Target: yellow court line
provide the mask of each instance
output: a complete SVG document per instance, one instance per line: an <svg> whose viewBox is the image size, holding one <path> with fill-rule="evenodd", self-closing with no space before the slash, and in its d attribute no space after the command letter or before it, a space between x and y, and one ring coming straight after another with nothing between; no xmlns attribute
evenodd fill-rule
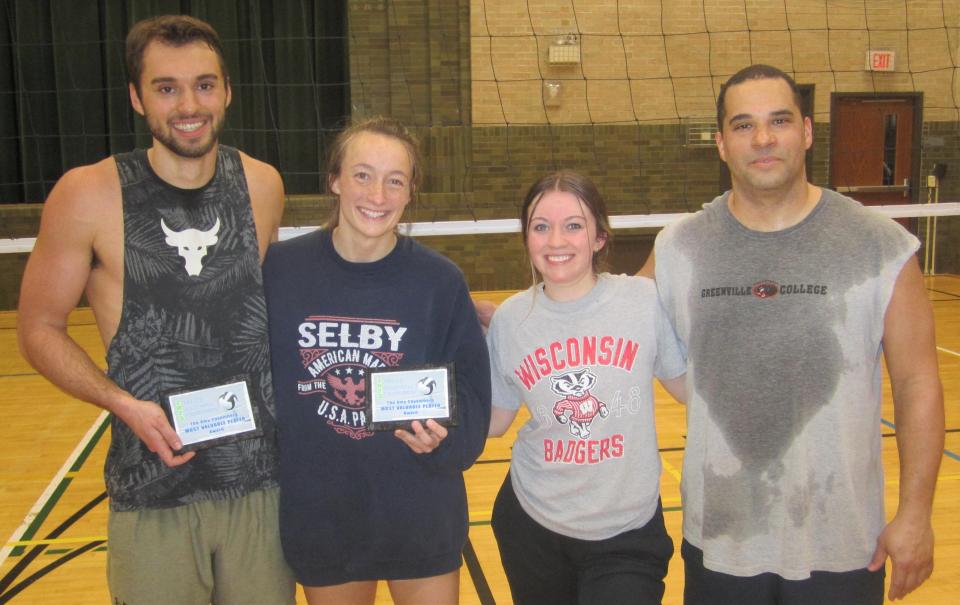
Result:
<svg viewBox="0 0 960 605"><path fill-rule="evenodd" d="M663 467L678 483L681 481L681 475L677 468L671 464L661 455L661 459Z"/></svg>
<svg viewBox="0 0 960 605"><path fill-rule="evenodd" d="M67 473L71 472L74 465L81 457L86 447L94 437L102 424L106 421L108 414L107 410L103 410L91 426L42 493L26 516L21 524L13 533L8 540L8 544L15 542L29 533L31 525L49 503L54 500L54 495ZM14 549L9 546L3 546L0 550L0 565L1 567Z"/></svg>
<svg viewBox="0 0 960 605"><path fill-rule="evenodd" d="M23 546L52 545L63 544L88 543L98 541L106 541L108 536L95 536L91 537L83 537L33 540L25 540L9 542L4 546L11 548Z"/></svg>

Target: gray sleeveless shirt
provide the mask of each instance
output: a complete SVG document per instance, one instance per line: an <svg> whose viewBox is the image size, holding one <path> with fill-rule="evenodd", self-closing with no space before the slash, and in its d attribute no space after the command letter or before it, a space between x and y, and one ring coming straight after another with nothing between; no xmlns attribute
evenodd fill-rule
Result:
<svg viewBox="0 0 960 605"><path fill-rule="evenodd" d="M242 163L237 150L220 145L215 175L202 189L183 190L166 183L153 172L144 149L115 156L122 189L124 228L124 285L121 321L107 353L108 377L140 400L159 402L162 393L222 383L235 376L245 374L251 399L257 408L264 435L199 451L192 461L175 468L167 468L120 419L112 418L112 440L105 466L105 479L113 511L171 507L199 500L234 498L255 490L276 485L277 452L265 309L256 232Z"/></svg>
<svg viewBox="0 0 960 605"><path fill-rule="evenodd" d="M881 438L881 357L885 315L898 275L920 245L917 239L893 221L836 192L824 190L818 205L801 223L777 232L757 232L744 227L730 212L726 193L694 215L668 226L658 235L655 246L657 286L666 310L688 355L687 443L682 474L683 538L702 550L706 568L739 577L771 572L790 580L806 580L812 571L844 572L867 567L885 522Z"/></svg>

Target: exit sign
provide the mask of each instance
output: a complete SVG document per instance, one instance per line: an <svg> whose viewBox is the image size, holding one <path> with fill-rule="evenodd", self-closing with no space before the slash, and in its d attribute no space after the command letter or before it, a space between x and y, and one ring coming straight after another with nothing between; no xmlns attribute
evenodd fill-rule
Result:
<svg viewBox="0 0 960 605"><path fill-rule="evenodd" d="M895 51L879 50L868 50L866 56L866 70L871 71L895 71Z"/></svg>

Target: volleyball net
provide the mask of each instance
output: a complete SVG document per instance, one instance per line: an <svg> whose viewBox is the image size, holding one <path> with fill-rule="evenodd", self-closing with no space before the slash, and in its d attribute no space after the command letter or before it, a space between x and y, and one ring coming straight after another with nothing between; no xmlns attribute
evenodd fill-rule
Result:
<svg viewBox="0 0 960 605"><path fill-rule="evenodd" d="M130 107L123 63L123 39L130 22L160 12L187 12L209 21L223 38L234 95L223 140L279 168L289 194L314 196L324 190L323 159L326 147L347 119L380 113L399 117L421 135L426 163L426 181L418 206L408 214L409 232L419 237L467 237L516 231L515 210L526 187L547 172L563 168L579 170L597 181L619 231L654 230L708 201L725 187L713 141L715 102L721 82L745 65L761 62L779 66L814 91L810 111L816 122L811 181L827 187L831 92L923 92L923 130L918 163L924 176L936 162L956 167L960 145L960 3L943 0L816 0L382 0L371 2L304 0L228 2L133 0L123 3L37 3L32 0L9 0L0 14L0 63L10 66L0 74L0 202L42 202L63 171L149 142L149 133ZM960 198L960 176L953 167L935 192L942 203L928 205L931 191L922 180L916 186L917 205L880 210L899 217L915 217L911 227L931 253L960 247L956 205ZM868 71L863 64L868 50L899 48L893 72ZM0 240L0 252L27 252L31 238ZM283 239L312 227L288 227L280 232Z"/></svg>
<svg viewBox="0 0 960 605"><path fill-rule="evenodd" d="M737 70L756 61L777 65L816 91L811 110L818 123L829 122L830 92L923 92L924 143L919 160L925 168L947 156L960 135L960 4L946 0L892 0L881 2L842 0L643 0L381 0L377 2L298 0L229 3L130 1L128 12L113 17L114 3L52 3L44 10L31 0L9 0L0 14L0 64L6 64L0 87L0 202L41 202L64 170L149 142L149 133L129 106L122 42L129 21L163 10L189 12L212 22L223 38L235 94L223 140L279 168L290 194L313 194L324 190L323 154L333 136L348 118L379 113L395 115L422 133L429 165L426 192L455 193L462 212L490 219L489 209L546 171L569 166L597 177L605 194L625 215L696 209L716 186L716 159L711 148L715 103L721 82ZM899 47L893 72L865 71L865 52ZM827 185L826 156L818 152L813 181Z"/></svg>
<svg viewBox="0 0 960 605"><path fill-rule="evenodd" d="M917 228L923 241L923 274L936 273L938 222L943 221L947 224L960 226L960 202L875 206L871 209L894 219L917 219ZM488 220L417 222L400 223L398 230L405 235L423 238L447 236L476 237L493 234L515 234L521 232L519 219L493 219ZM691 213L665 213L648 215L615 215L610 217L610 223L614 231L643 230L653 233L665 226ZM0 238L0 254L22 254L31 252L36 238ZM280 227L279 237L280 241L306 234L318 228L317 226Z"/></svg>

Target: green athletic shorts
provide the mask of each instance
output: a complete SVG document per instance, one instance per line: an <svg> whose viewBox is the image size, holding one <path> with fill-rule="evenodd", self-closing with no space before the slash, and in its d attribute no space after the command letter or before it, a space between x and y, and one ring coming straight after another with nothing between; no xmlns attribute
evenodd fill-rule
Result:
<svg viewBox="0 0 960 605"><path fill-rule="evenodd" d="M283 558L278 531L278 489L270 489L251 493L236 499L202 501L173 508L109 513L108 582L114 604L139 605L293 605L295 601L295 585L292 575Z"/></svg>

